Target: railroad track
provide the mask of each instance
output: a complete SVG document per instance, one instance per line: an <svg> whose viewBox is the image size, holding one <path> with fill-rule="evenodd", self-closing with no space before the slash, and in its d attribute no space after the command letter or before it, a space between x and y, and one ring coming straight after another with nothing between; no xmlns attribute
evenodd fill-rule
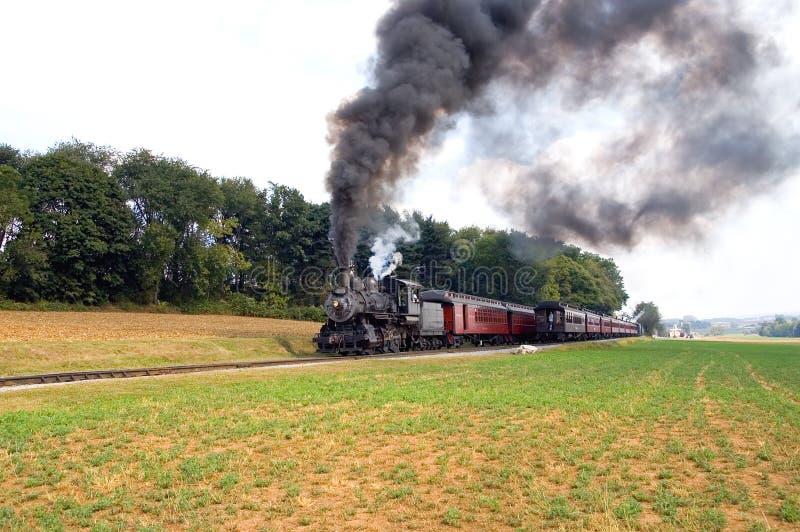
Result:
<svg viewBox="0 0 800 532"><path fill-rule="evenodd" d="M312 357L293 359L227 362L187 365L120 369L93 370L69 372L10 376L0 376L0 388L20 386L79 382L93 380L116 379L226 370L310 364L315 363L330 363L351 360L405 358L448 353L457 354L461 351L466 352L489 351L507 349L499 347L478 347L474 348L453 349L434 351L430 350L388 354Z"/></svg>

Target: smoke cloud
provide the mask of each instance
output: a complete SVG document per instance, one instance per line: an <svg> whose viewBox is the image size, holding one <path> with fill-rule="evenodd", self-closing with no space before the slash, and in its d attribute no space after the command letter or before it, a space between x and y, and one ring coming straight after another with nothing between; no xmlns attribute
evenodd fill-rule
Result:
<svg viewBox="0 0 800 532"><path fill-rule="evenodd" d="M440 119L463 110L495 76L510 48L510 38L523 31L537 3L518 0L467 0L463 1L407 0L396 4L380 21L377 29L378 49L373 72L374 84L360 92L350 101L343 103L330 119L330 137L335 146L327 183L332 196L332 225L335 253L340 266L347 266L356 248L359 229L369 212L389 200L396 181L412 170L434 127Z"/></svg>
<svg viewBox="0 0 800 532"><path fill-rule="evenodd" d="M575 164L576 153L586 149L585 143L559 140L538 152L530 163L519 168L513 181L500 188L490 181L491 169L484 163L484 191L526 231L566 240L579 240L601 248L609 244L630 247L647 235L675 238L697 237L721 213L740 201L769 190L789 176L798 163L798 147L783 117L769 115L769 101L775 97L774 87L758 86L762 76L777 65L778 55L771 43L738 20L734 2L648 1L634 2L550 2L534 18L535 30L519 42L518 59L508 74L516 87L532 86L559 91L566 109L603 105L616 110L620 125L603 128L585 164Z"/></svg>
<svg viewBox="0 0 800 532"><path fill-rule="evenodd" d="M519 102L542 101L556 93L558 104L569 113L609 105L621 123L604 128L586 165L576 168L568 141L537 148L517 159L524 161L511 182L498 183L488 171L484 176L486 194L494 205L513 213L520 227L535 235L631 247L646 233L681 236L698 232L702 223L740 200L781 182L798 163L797 145L764 108L765 89L757 82L781 57L771 42L741 20L735 0L407 0L396 3L377 25L378 47L371 85L343 104L330 118L333 160L326 180L332 195L332 227L337 260L346 266L355 249L359 228L370 211L390 200L398 179L412 172L419 157L432 142L432 132L462 114L481 115L474 123L504 122L508 117L491 116L492 103L487 94ZM485 135L482 150L491 156L493 139ZM541 122L542 129L558 126Z"/></svg>

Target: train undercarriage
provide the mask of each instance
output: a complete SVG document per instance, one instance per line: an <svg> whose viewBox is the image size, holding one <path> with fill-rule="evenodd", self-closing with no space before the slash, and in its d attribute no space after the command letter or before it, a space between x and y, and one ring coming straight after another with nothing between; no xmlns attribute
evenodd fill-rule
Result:
<svg viewBox="0 0 800 532"><path fill-rule="evenodd" d="M359 354L395 353L408 351L431 350L446 348L457 348L467 343L477 346L519 345L520 343L534 341L534 338L519 338L509 335L456 335L445 332L438 334L421 334L418 328L404 324L389 324L371 323L366 320L339 323L329 321L314 338L320 353Z"/></svg>

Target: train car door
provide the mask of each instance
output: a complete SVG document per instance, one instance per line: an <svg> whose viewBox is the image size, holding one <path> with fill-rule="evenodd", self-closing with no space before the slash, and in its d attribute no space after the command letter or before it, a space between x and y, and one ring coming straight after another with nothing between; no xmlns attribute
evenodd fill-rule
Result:
<svg viewBox="0 0 800 532"><path fill-rule="evenodd" d="M456 331L456 326L454 316L454 304L442 304L443 315L444 321L444 327L446 331Z"/></svg>
<svg viewBox="0 0 800 532"><path fill-rule="evenodd" d="M452 306L453 328L453 332L458 335L463 334L464 330L463 317L463 305L459 303L454 303Z"/></svg>

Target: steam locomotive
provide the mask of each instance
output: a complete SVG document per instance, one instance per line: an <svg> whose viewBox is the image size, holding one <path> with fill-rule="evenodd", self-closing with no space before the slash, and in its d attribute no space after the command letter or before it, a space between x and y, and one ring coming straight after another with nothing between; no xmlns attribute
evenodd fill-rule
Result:
<svg viewBox="0 0 800 532"><path fill-rule="evenodd" d="M642 332L639 324L556 301L545 301L534 307L444 290L425 290L416 282L388 276L379 281L373 278L360 279L352 270L340 271L335 287L324 303L328 321L314 338L318 351L325 353L353 354L396 353L400 351L434 349L459 346L466 342L476 345L499 345L526 342L580 340L637 336Z"/></svg>

